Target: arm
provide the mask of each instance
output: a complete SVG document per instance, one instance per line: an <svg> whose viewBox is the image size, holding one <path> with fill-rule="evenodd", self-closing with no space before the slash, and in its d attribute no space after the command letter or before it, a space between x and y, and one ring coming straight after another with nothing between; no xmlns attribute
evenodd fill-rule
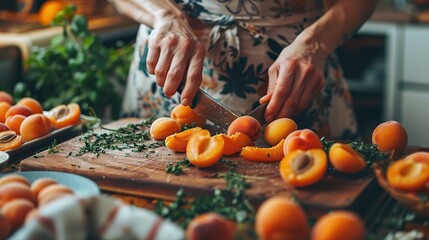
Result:
<svg viewBox="0 0 429 240"><path fill-rule="evenodd" d="M170 96L174 95L181 81L185 80L185 86L181 95L181 100L183 105L188 105L195 95L202 81L202 74L203 62L205 55L205 47L200 43L186 20L186 16L175 4L168 0L109 0L116 8L121 13L130 17L136 21L152 28L153 28L148 40L148 53L146 61L148 70L150 74L154 74L158 85L162 87L165 95Z"/></svg>
<svg viewBox="0 0 429 240"><path fill-rule="evenodd" d="M371 15L377 2L373 0L362 0L358 1L354 0L327 0L331 3L323 16L297 36L293 43L284 49L280 54L278 58L268 70L269 80L267 94L259 100L262 102L270 101L265 112L265 117L268 122L281 117L289 117L293 114L303 110L307 107L310 102L324 88L323 72L325 61L328 56L360 27Z"/></svg>

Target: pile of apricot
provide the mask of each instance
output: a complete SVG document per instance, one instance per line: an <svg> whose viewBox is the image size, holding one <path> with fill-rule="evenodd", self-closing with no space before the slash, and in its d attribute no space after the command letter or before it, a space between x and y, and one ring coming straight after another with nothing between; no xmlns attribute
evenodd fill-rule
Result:
<svg viewBox="0 0 429 240"><path fill-rule="evenodd" d="M24 223L37 216L39 209L52 201L65 196L74 195L73 190L66 186L59 183L53 179L49 178L40 178L31 183L23 176L15 174L11 174L0 178L0 239L5 239L22 226Z"/></svg>
<svg viewBox="0 0 429 240"><path fill-rule="evenodd" d="M29 97L22 98L15 103L11 95L4 91L0 91L0 151L3 151L19 147L23 142L27 142L44 136L51 132L52 129L57 129L71 125L77 124L80 118L80 108L78 104L74 103L66 105L60 105L52 109L46 114L43 113L43 109L41 105L36 99Z"/></svg>

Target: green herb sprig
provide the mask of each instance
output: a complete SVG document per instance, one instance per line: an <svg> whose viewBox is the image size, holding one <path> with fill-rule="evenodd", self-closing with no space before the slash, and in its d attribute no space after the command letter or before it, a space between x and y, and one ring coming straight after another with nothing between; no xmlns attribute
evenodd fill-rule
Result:
<svg viewBox="0 0 429 240"><path fill-rule="evenodd" d="M192 165L187 158L186 158L181 161L174 163L171 162L167 163L166 168L166 173L170 174L179 175L183 174L184 172L184 170L183 169L188 167Z"/></svg>

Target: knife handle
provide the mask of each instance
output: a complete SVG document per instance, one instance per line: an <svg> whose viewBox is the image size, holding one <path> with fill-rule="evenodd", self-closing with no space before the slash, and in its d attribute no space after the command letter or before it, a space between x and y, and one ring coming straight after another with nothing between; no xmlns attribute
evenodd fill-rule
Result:
<svg viewBox="0 0 429 240"><path fill-rule="evenodd" d="M177 91L180 95L181 94L185 86L185 83L182 81L181 81L177 89ZM192 108L196 108L195 107L197 104L197 97L195 96L191 102L189 106ZM197 93L198 95L198 92Z"/></svg>

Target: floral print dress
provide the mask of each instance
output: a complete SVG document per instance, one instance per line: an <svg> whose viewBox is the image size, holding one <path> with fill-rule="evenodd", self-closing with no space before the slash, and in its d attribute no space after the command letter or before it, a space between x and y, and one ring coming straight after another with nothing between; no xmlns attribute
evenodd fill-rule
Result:
<svg viewBox="0 0 429 240"><path fill-rule="evenodd" d="M228 107L239 115L244 115L260 104L258 99L266 93L268 76L267 71L283 49L289 45L306 27L310 25L323 14L324 8L322 0L175 0L176 4L187 14L190 19L197 19L205 24L192 26L198 38L207 47L207 53L204 64L203 77L201 88L217 100ZM356 135L356 123L352 107L351 97L338 61L332 54L327 60L324 71L325 86L321 93L313 99L308 108L294 118L300 128L311 128L321 136L353 139ZM178 94L169 99L164 96L161 88L156 84L155 77L149 74L146 67L147 41L151 28L142 25L139 30L134 58L131 67L123 104L123 116L147 117L152 116L168 116L172 108L181 102Z"/></svg>

